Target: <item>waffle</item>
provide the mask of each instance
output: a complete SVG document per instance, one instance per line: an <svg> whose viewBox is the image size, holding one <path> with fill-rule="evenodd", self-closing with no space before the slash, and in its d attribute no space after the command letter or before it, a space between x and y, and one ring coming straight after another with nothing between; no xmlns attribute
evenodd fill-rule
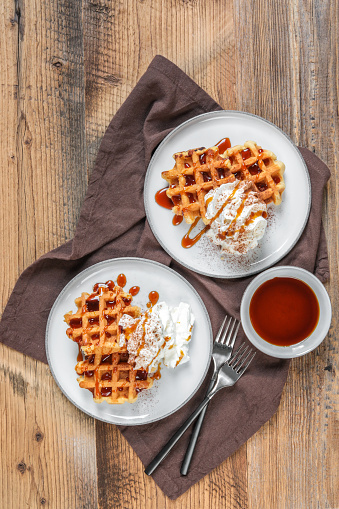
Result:
<svg viewBox="0 0 339 509"><path fill-rule="evenodd" d="M153 380L148 376L146 371L135 371L128 361L128 354L126 346L119 346L120 333L118 324L122 314L128 314L134 318L140 317L140 307L131 306L132 296L117 285L109 288L103 284L93 294L84 293L74 301L78 307L76 313L69 312L64 317L69 327L66 332L69 337L78 344L84 359L76 365L76 372L81 375L78 379L80 387L87 388L93 392L94 401L99 402L105 401L112 403L134 402L139 391L151 387Z"/></svg>
<svg viewBox="0 0 339 509"><path fill-rule="evenodd" d="M204 198L205 194L211 189L233 180L230 161L220 156L218 147L214 147L207 149L204 147L174 154L175 166L171 170L162 172L162 176L169 184L169 188L166 193L168 197L172 200L174 205L172 211L177 215L183 215L187 223L192 224L197 217L201 217L206 222L205 214L206 210Z"/></svg>
<svg viewBox="0 0 339 509"><path fill-rule="evenodd" d="M285 188L283 176L285 167L283 163L276 160L276 156L270 150L264 150L252 141L248 141L243 145L238 145L227 149L223 154L219 154L219 150L216 146L208 149L200 148L174 154L175 164L171 170L162 172L162 177L170 184L166 194L173 202L172 212L177 215L183 215L187 223L192 224L196 218L201 217L205 224L210 224L206 216L206 206L204 198L207 192L225 183L232 182L236 179L252 181L258 195L266 204L273 203L278 206L281 202L281 195Z"/></svg>
<svg viewBox="0 0 339 509"><path fill-rule="evenodd" d="M121 404L127 402L131 403L135 402L140 391L151 387L153 383L153 379L149 377L146 371L142 370L136 371L132 367L128 362L128 355L126 347L119 352L108 355L101 355L97 348L95 355L89 356L83 361L77 364L76 369L77 373L82 375L77 379L81 388L89 389L93 394L94 401L100 403L104 401L113 404ZM93 371L94 363L100 354L100 363Z"/></svg>

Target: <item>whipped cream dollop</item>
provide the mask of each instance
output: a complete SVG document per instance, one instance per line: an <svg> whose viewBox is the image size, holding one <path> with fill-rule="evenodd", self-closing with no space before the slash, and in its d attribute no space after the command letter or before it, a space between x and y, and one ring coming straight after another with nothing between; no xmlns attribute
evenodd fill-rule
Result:
<svg viewBox="0 0 339 509"><path fill-rule="evenodd" d="M205 196L205 202L207 209L206 214L206 218L211 220L210 227L206 234L212 242L220 247L223 255L225 253L238 255L245 254L250 250L255 248L265 232L266 227L267 207L265 202L260 199L252 183L246 180L242 181L236 180L235 182L227 183L215 189L211 189Z"/></svg>
<svg viewBox="0 0 339 509"><path fill-rule="evenodd" d="M126 314L122 316L119 322L121 329L119 341L119 346L122 347L126 344L129 355L129 362L134 365L134 369L144 369L151 373L156 371L161 363L170 368L174 368L180 364L183 364L189 360L188 351L193 325L195 319L190 307L187 303L180 302L179 307L173 307L169 306L164 302L160 302L143 314L138 318L133 318Z"/></svg>

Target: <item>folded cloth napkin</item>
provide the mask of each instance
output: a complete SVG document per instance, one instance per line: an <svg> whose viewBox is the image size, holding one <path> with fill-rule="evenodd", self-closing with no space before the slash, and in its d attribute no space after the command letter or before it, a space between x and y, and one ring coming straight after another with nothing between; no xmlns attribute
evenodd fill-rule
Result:
<svg viewBox="0 0 339 509"><path fill-rule="evenodd" d="M145 218L143 191L145 173L153 152L162 139L174 128L191 117L222 108L176 66L161 56L157 56L113 119L104 136L91 178L74 239L43 256L24 271L17 282L3 315L0 325L0 338L3 343L43 362L47 362L44 344L46 322L52 305L60 291L77 273L102 260L124 256L136 256L152 259L172 267L190 281L203 299L210 316L214 333L217 331L226 312L238 319L242 294L251 279L223 280L205 277L184 268L163 251L153 235ZM169 498L175 499L229 456L260 428L276 411L287 376L289 361L270 358L258 352L246 375L233 387L216 395L209 407L188 476L183 478L179 472L190 434L185 436L153 475L155 481ZM330 175L329 168L307 149L300 149L308 167L312 186L312 206L308 222L298 243L279 264L300 266L314 273L324 282L329 274L326 242L321 221L323 189ZM119 427L144 464L148 464L200 401L208 384L208 378L191 401L172 416L149 425L130 427ZM240 333L239 342L246 338Z"/></svg>

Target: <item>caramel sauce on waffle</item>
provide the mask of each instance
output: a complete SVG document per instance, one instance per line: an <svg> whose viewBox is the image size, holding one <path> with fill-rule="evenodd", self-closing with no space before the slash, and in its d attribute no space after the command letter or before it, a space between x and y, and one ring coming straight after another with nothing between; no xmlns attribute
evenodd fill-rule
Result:
<svg viewBox="0 0 339 509"><path fill-rule="evenodd" d="M249 159L247 158L251 157L251 150L247 148L243 150L242 149L241 155L244 160Z"/></svg>
<svg viewBox="0 0 339 509"><path fill-rule="evenodd" d="M219 151L219 154L223 154L227 149L231 147L231 143L229 138L224 138L222 139L214 146L218 147Z"/></svg>
<svg viewBox="0 0 339 509"><path fill-rule="evenodd" d="M114 281L110 280L108 280L105 284L110 291L113 291L115 286L115 285Z"/></svg>
<svg viewBox="0 0 339 509"><path fill-rule="evenodd" d="M187 197L189 198L189 202L191 203L195 203L197 201L195 197L192 193L187 193Z"/></svg>
<svg viewBox="0 0 339 509"><path fill-rule="evenodd" d="M179 205L181 201L181 197L179 196L172 196L172 198L171 198L173 202L174 205Z"/></svg>
<svg viewBox="0 0 339 509"><path fill-rule="evenodd" d="M319 304L316 296L313 291L307 284L300 280L286 277L276 277L262 284L254 293L251 300L249 309L250 319L253 327L260 337L266 341L277 346L288 346L296 344L310 336L316 327L319 319Z"/></svg>
<svg viewBox="0 0 339 509"><path fill-rule="evenodd" d="M264 182L258 182L256 185L259 190L260 191L262 192L268 189L268 185Z"/></svg>
<svg viewBox="0 0 339 509"><path fill-rule="evenodd" d="M148 371L142 370L138 370L136 374L136 380L146 380L148 375L147 372Z"/></svg>
<svg viewBox="0 0 339 509"><path fill-rule="evenodd" d="M252 165L248 167L248 170L251 175L258 175L262 170L260 168L258 163L257 162ZM246 166L245 167L246 169Z"/></svg>
<svg viewBox="0 0 339 509"><path fill-rule="evenodd" d="M103 397L107 397L111 395L112 393L112 387L102 387L101 390L101 394ZM103 381L103 378L102 379Z"/></svg>
<svg viewBox="0 0 339 509"><path fill-rule="evenodd" d="M80 345L78 344L79 351L78 352L77 358L77 362L79 362L83 360L83 358Z"/></svg>
<svg viewBox="0 0 339 509"><path fill-rule="evenodd" d="M93 287L93 291L94 293L98 293L98 294L102 291L99 289L106 289L107 285L104 283L95 283Z"/></svg>
<svg viewBox="0 0 339 509"><path fill-rule="evenodd" d="M204 153L200 155L199 158L200 164L202 165L206 164L206 153Z"/></svg>
<svg viewBox="0 0 339 509"><path fill-rule="evenodd" d="M212 178L207 172L202 172L201 175L202 173L203 181L205 182L209 182L213 179Z"/></svg>
<svg viewBox="0 0 339 509"><path fill-rule="evenodd" d="M88 298L85 305L88 312L92 312L100 310L99 309L99 297L97 293L92 293Z"/></svg>
<svg viewBox="0 0 339 509"><path fill-rule="evenodd" d="M155 199L155 200L157 204L163 207L171 210L173 207L173 201L167 196L166 192L168 188L169 187L166 187L156 192Z"/></svg>
<svg viewBox="0 0 339 509"><path fill-rule="evenodd" d="M82 318L73 318L70 322L69 324L71 328L78 328L82 327Z"/></svg>
<svg viewBox="0 0 339 509"><path fill-rule="evenodd" d="M186 175L185 178L186 181L185 185L188 186L195 184L195 179L194 175Z"/></svg>
<svg viewBox="0 0 339 509"><path fill-rule="evenodd" d="M183 216L179 215L175 215L172 220L172 224L175 226L180 225L183 220Z"/></svg>

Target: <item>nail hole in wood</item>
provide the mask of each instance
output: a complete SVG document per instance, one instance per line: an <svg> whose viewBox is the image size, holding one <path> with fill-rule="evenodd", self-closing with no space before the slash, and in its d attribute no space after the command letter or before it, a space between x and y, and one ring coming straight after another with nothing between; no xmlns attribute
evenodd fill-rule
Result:
<svg viewBox="0 0 339 509"><path fill-rule="evenodd" d="M21 474L24 474L27 468L26 464L22 461L17 465L17 468Z"/></svg>
<svg viewBox="0 0 339 509"><path fill-rule="evenodd" d="M37 442L41 442L42 441L44 437L43 433L39 432L36 432L35 437L35 438Z"/></svg>

